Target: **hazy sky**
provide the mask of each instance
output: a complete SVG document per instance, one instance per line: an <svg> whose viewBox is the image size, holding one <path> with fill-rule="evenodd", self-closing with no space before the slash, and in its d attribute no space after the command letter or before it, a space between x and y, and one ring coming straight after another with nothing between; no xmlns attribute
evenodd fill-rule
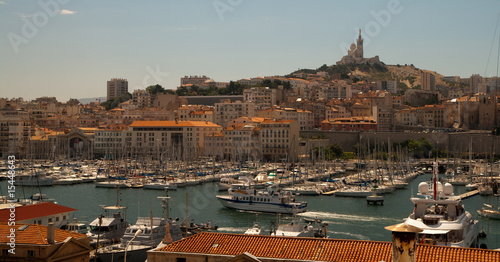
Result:
<svg viewBox="0 0 500 262"><path fill-rule="evenodd" d="M112 78L128 78L130 92L158 83L168 89L176 89L183 75L206 75L217 81L226 81L252 77L287 74L299 68L316 68L324 64L335 64L345 53L344 48L356 38L359 27L363 30L365 41L365 58L377 55L387 64L410 64L446 75L456 75L467 77L475 73L488 76L497 75L497 63L499 28L495 31L500 11L500 0L481 1L457 0L452 1L370 0L363 1L265 0L114 1L76 0L2 0L0 6L0 97L22 97L29 100L43 96L54 96L63 102L71 98L106 96L106 81Z"/></svg>

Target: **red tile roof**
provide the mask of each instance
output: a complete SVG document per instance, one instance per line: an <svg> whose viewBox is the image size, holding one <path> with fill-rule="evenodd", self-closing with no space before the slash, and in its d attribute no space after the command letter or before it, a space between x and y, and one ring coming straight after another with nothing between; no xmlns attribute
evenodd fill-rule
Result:
<svg viewBox="0 0 500 262"><path fill-rule="evenodd" d="M77 209L72 208L63 206L48 202L41 202L43 203L34 204L18 207L15 210L15 215L16 221L22 221L42 217L64 213L77 211ZM0 222L8 222L10 215L10 209L2 209L0 212Z"/></svg>
<svg viewBox="0 0 500 262"><path fill-rule="evenodd" d="M47 241L47 226L40 225L36 224L28 224L16 223L15 227L15 244L24 244L45 245L49 244ZM87 237L86 235L69 231L58 229L54 229L55 242L63 242L66 238L71 237L78 239L79 238ZM0 235L4 237L0 238L0 243L9 243L10 238L5 237L10 235L12 227L6 223L0 222ZM21 226L26 226L24 225L29 225L26 229L20 230Z"/></svg>
<svg viewBox="0 0 500 262"><path fill-rule="evenodd" d="M247 252L257 257L320 261L390 261L391 247L391 243L387 242L362 241L354 240L346 240L307 238L280 237L268 236L257 236L233 234L211 233L200 233L193 236L173 243L158 250L159 251L227 255L236 255Z"/></svg>
<svg viewBox="0 0 500 262"><path fill-rule="evenodd" d="M291 260L330 261L392 261L392 242L330 239L263 236L203 232L171 244L154 251L167 252L192 253L235 256L247 252L257 257L273 258ZM469 248L460 248L425 245L417 245L417 262L440 261L446 262L467 261L487 262L500 261L500 251Z"/></svg>

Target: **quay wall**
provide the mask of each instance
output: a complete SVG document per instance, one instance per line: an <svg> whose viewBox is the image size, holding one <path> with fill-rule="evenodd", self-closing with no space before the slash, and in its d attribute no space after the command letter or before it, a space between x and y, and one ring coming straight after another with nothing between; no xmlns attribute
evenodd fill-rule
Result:
<svg viewBox="0 0 500 262"><path fill-rule="evenodd" d="M497 154L500 154L500 136L494 136L488 133L448 133L444 132L434 133L412 132L348 132L326 131L317 130L313 131L301 131L300 133L303 138L315 136L323 136L327 138L331 144L335 143L339 145L346 151L350 151L359 140L363 143L369 143L372 145L376 143L382 143L387 144L389 140L392 143L400 143L410 139L417 140L425 138L436 147L440 149L447 149L452 153L459 153L468 152L470 143L472 140L472 151L476 154L488 154L493 151Z"/></svg>

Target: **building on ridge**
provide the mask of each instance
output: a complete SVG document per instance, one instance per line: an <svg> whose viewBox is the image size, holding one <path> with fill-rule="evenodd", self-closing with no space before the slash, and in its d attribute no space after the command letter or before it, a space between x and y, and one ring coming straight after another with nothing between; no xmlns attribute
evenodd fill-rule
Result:
<svg viewBox="0 0 500 262"><path fill-rule="evenodd" d="M337 65L358 64L368 63L371 64L381 64L381 63L378 56L377 56L370 58L364 58L363 42L363 38L361 36L361 29L359 29L359 35L356 41L356 45L354 42L351 45L347 55L343 57L342 58L341 60L337 62Z"/></svg>

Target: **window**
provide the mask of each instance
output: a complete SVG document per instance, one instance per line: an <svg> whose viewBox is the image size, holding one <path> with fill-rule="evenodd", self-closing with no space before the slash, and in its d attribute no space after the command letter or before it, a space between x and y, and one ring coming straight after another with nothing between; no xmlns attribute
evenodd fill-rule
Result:
<svg viewBox="0 0 500 262"><path fill-rule="evenodd" d="M35 255L35 251L33 250L29 250L27 251L28 257L34 257Z"/></svg>

